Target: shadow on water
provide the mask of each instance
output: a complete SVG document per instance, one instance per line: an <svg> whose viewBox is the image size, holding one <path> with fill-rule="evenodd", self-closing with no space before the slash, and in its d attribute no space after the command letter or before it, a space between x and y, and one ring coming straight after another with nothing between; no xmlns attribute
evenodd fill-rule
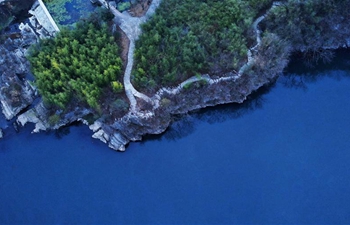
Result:
<svg viewBox="0 0 350 225"><path fill-rule="evenodd" d="M163 134L155 135L146 135L144 139L145 141L156 140L160 141L162 137L170 141L175 141L179 139L183 138L193 133L197 126L198 121L202 121L206 122L210 124L217 123L221 123L231 119L236 119L241 117L247 115L255 110L262 108L265 101L265 95L269 93L271 89L275 84L271 84L271 85L261 88L255 92L248 96L247 100L240 104L236 103L215 106L202 109L196 111L185 115L179 115L174 117L171 125Z"/></svg>
<svg viewBox="0 0 350 225"><path fill-rule="evenodd" d="M330 63L325 63L321 62L317 64L312 66L308 66L304 63L304 59L299 57L296 53L292 58L292 59L287 68L285 73L278 82L282 83L286 88L296 88L306 90L308 84L316 82L320 79L327 77L338 80L349 76L350 66L350 49L340 49L335 51L335 56Z"/></svg>
<svg viewBox="0 0 350 225"><path fill-rule="evenodd" d="M220 123L224 122L229 119L237 119L250 113L256 110L263 108L264 102L266 101L265 97L271 90L275 85L275 83L262 87L247 97L247 100L240 104L239 103L235 103L206 108L198 111L194 115L195 118L201 121L204 121L211 124L216 123Z"/></svg>
<svg viewBox="0 0 350 225"><path fill-rule="evenodd" d="M65 126L59 128L59 129L49 132L46 133L49 134L52 132L53 132L56 138L61 139L66 136L70 134L70 128L73 126L78 127L84 125L80 122L73 122L72 124Z"/></svg>
<svg viewBox="0 0 350 225"><path fill-rule="evenodd" d="M271 85L264 87L253 93L241 104L236 103L216 106L199 110L189 114L175 117L173 122L169 128L163 134L157 135L149 135L145 136L144 140L159 140L163 137L168 140L175 141L191 134L195 131L197 121L203 121L211 124L216 123L221 123L231 119L236 119L249 114L254 111L262 108L266 99L265 97L276 84L271 84ZM293 56L291 61L284 74L277 82L288 88L294 88L307 90L308 84L315 82L325 77L329 77L333 79L339 80L343 78L348 77L350 73L345 71L350 71L350 49L341 49L336 51L332 63L320 63L314 67L309 67L304 64L303 61L295 56Z"/></svg>

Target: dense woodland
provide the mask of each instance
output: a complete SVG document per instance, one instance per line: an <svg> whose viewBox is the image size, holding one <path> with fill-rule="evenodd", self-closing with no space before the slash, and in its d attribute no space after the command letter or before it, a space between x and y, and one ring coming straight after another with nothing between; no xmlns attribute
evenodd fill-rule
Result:
<svg viewBox="0 0 350 225"><path fill-rule="evenodd" d="M332 49L342 46L348 41L345 40L349 37L350 27L350 0L337 1L329 0L316 0L308 1L288 0L282 5L273 9L266 19L263 21L262 26L265 31L276 34L282 39L288 42L292 49L299 52L298 54L302 57L305 65L312 66L320 61L327 62L331 61L334 55Z"/></svg>
<svg viewBox="0 0 350 225"><path fill-rule="evenodd" d="M344 38L349 36L350 29L348 25L350 20L350 0L344 0L337 1L331 0L311 0L307 1L289 0L284 3L286 4L274 8L263 23L267 31L276 34L282 38L289 41L293 48L298 49L317 49L323 46L331 46L340 41L346 42Z"/></svg>
<svg viewBox="0 0 350 225"><path fill-rule="evenodd" d="M35 83L45 102L59 107L63 109L70 103L84 102L96 110L100 110L100 101L102 93L108 89L112 89L116 93L122 92L123 88L121 82L123 71L122 62L119 56L119 48L114 37L108 30L106 23L102 22L101 18L95 15L78 23L75 30L63 29L55 38L42 40L40 44L31 49L31 56L29 57L36 80Z"/></svg>
<svg viewBox="0 0 350 225"><path fill-rule="evenodd" d="M263 1L252 0L248 1L227 0L223 1L203 0L168 0L162 2L155 16L153 16L149 22L143 26L143 33L140 39L137 43L135 57L136 62L134 70L133 82L140 88L155 88L161 85L170 86L196 74L207 73L221 75L228 71L238 70L246 61L246 56L248 48L255 44L254 34L251 33L251 26L253 21L258 15L262 11L270 5L272 1L267 0Z"/></svg>
<svg viewBox="0 0 350 225"><path fill-rule="evenodd" d="M191 76L198 74L209 73L213 75L222 75L229 71L237 71L246 61L247 49L255 44L255 35L252 29L252 22L259 16L265 13L272 5L273 1L269 0L251 0L247 1L233 0L216 1L210 0L168 0L162 2L156 14L148 23L143 26L143 34L138 42L135 57L136 61L133 74L133 83L139 88L146 90L153 90L164 85L169 86L178 83ZM332 56L329 51L319 50L323 46L331 46L345 40L349 32L349 28L345 29L341 26L334 26L338 24L349 24L350 1L314 0L305 1L293 0L284 0L282 6L276 7L271 11L260 26L263 31L263 36L276 41L271 46L276 49L272 51L264 45L262 49L267 49L271 52L280 52L281 56L287 57L291 49L304 51L306 56L310 54L313 58L329 60ZM265 59L276 57L265 55ZM262 43L271 43L269 39ZM288 52L281 53L281 48ZM264 64L274 63L270 60Z"/></svg>
<svg viewBox="0 0 350 225"><path fill-rule="evenodd" d="M212 76L221 76L231 73L236 73L247 61L247 50L256 44L256 35L252 27L253 21L267 11L272 6L273 0L168 0L162 2L156 13L147 23L142 26L143 32L136 44L135 61L132 76L132 81L137 88L151 92L162 86L172 86L194 75L208 73ZM87 103L92 107L98 109L102 91L108 86L118 92L122 90L120 78L122 72L121 61L117 54L119 50L114 39L108 32L107 27L96 20L94 23L84 21L78 24L76 30L63 30L55 39L43 41L38 48L34 50L31 60L37 80L36 84L45 101L63 108L73 100ZM282 5L272 9L260 25L262 32L262 45L253 52L256 59L254 63L244 74L254 83L259 83L259 76L267 76L277 71L281 71L287 63L291 50L301 50L305 52L319 52L318 57L331 58L319 49L323 46L331 46L342 41L349 32L343 25L350 21L350 7L349 0L340 1L322 0L305 1L293 0L284 0Z"/></svg>

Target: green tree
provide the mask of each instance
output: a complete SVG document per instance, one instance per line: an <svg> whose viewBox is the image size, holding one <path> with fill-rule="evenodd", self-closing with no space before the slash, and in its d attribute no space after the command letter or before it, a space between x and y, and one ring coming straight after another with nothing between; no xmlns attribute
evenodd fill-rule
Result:
<svg viewBox="0 0 350 225"><path fill-rule="evenodd" d="M42 40L39 44L31 49L31 56L28 58L32 65L33 73L36 79L35 83L45 102L60 108L65 108L68 104L80 102L86 103L91 107L99 111L101 109L99 104L101 97L102 89L109 88L119 93L124 89L120 81L122 78L122 62L119 56L119 48L114 38L110 33L106 24L99 21L94 17L77 24L76 29L70 30L64 29L53 39Z"/></svg>

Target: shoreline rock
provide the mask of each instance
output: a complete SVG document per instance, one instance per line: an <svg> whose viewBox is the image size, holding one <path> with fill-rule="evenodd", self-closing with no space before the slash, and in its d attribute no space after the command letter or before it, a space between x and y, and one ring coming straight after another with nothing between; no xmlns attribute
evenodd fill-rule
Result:
<svg viewBox="0 0 350 225"><path fill-rule="evenodd" d="M7 37L3 44L0 44L0 52L1 56L0 63L0 100L2 111L7 120L11 120L24 110L32 105L35 99L38 97L36 88L32 86L29 80L33 78L33 76L30 71L30 66L26 56L28 49L31 45L36 44L40 39L52 37L56 31L52 30L48 31L44 28L49 26L44 26L37 20L44 21L37 17L41 15L38 11L39 3L35 2L29 11L34 14L28 19L29 23L23 23L11 25L11 27L8 32L3 34Z"/></svg>

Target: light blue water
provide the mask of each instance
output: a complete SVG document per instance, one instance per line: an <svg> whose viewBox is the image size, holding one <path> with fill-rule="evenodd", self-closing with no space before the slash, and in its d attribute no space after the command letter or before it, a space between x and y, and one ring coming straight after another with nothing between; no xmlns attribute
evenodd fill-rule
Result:
<svg viewBox="0 0 350 225"><path fill-rule="evenodd" d="M90 138L91 132L84 126L74 126L58 134L44 134L30 135L29 129L24 129L17 135L8 130L5 139L0 140L0 223L65 224L150 223L154 224L175 223L190 224L221 223L285 223L342 224L350 222L350 99L350 73L334 64L331 70L313 70L313 74L283 78L272 88L240 107L233 105L218 107L191 115L180 120L163 136L150 138L144 142L131 144L126 153L119 153L109 150L104 144ZM301 80L305 83L297 87L291 84ZM289 71L297 72L296 66Z"/></svg>

